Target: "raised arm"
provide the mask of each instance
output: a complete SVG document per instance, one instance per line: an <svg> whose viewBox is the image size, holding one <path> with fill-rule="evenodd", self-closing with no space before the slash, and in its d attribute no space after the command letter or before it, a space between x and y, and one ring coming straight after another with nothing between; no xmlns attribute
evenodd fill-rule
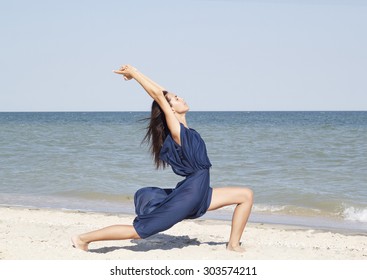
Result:
<svg viewBox="0 0 367 280"><path fill-rule="evenodd" d="M164 88L153 81L141 73L135 68L129 65L124 65L118 70L114 70L114 74L115 73L123 75L125 80L129 80L133 79L137 81L144 89L158 104L164 112L167 124L172 136L176 143L180 144L180 124L173 111L170 105L163 94Z"/></svg>

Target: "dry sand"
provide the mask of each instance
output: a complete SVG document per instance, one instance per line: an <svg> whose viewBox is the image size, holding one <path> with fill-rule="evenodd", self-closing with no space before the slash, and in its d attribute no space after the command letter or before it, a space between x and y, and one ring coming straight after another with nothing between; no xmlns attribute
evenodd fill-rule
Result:
<svg viewBox="0 0 367 280"><path fill-rule="evenodd" d="M243 246L247 249L245 253L228 252L224 247L230 232L230 221L207 220L201 219L184 221L164 232L143 240L108 241L92 243L89 247L90 251L86 252L73 248L70 241L72 235L97 229L114 224L131 224L135 217L124 215L112 215L100 213L89 213L40 209L29 209L9 207L0 207L0 259L9 260L114 260L122 259L135 260L236 260L246 259L255 260L318 260L322 259L331 260L341 259L348 260L367 260L367 234L347 234L310 229L279 225L261 224L252 223L248 224L242 239Z"/></svg>

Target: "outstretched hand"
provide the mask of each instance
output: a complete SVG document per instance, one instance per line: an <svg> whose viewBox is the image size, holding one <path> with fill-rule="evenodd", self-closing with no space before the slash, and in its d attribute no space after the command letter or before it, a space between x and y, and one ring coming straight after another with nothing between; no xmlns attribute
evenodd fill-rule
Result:
<svg viewBox="0 0 367 280"><path fill-rule="evenodd" d="M138 70L135 69L135 68L130 65L124 65L120 67L119 70L113 70L114 73L119 74L124 76L124 78L126 81L131 79L133 78L132 73Z"/></svg>

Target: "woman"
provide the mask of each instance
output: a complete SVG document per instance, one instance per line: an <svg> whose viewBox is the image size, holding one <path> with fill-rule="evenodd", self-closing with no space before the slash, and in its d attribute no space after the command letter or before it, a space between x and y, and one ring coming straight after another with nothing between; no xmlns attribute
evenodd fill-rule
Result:
<svg viewBox="0 0 367 280"><path fill-rule="evenodd" d="M244 248L240 246L240 240L252 208L253 200L253 193L249 188L234 187L211 188L209 184L209 170L211 164L207 156L205 144L201 137L195 130L188 127L185 116L190 108L181 97L169 92L129 65L125 65L114 72L123 76L125 80L135 79L153 99L150 122L145 138L150 144L151 151L157 168L169 165L176 174L186 177L183 181L179 182L175 189L164 189L152 187L142 188L136 192L134 199L137 216L132 225L114 225L98 230L71 237L74 247L87 251L89 243L96 241L109 240L136 239L145 238L162 231L185 219L193 219L201 216L206 212L230 205L236 205L233 215L231 231L227 249L232 251L243 252Z"/></svg>

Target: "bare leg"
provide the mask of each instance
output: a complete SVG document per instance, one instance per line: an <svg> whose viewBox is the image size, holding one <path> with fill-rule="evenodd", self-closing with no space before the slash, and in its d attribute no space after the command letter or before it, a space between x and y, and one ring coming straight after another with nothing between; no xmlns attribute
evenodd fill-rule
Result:
<svg viewBox="0 0 367 280"><path fill-rule="evenodd" d="M251 210L253 203L253 191L247 188L231 187L226 187L224 188L213 188L212 200L208 210L215 210L222 207L230 205L237 204L233 214L231 231L227 249L232 251L243 252L244 250L240 245L240 240L243 232L248 220Z"/></svg>
<svg viewBox="0 0 367 280"><path fill-rule="evenodd" d="M76 235L72 237L72 242L74 247L88 252L88 244L95 241L112 240L138 239L141 237L137 233L132 225L113 225L104 228L86 233L80 235Z"/></svg>

